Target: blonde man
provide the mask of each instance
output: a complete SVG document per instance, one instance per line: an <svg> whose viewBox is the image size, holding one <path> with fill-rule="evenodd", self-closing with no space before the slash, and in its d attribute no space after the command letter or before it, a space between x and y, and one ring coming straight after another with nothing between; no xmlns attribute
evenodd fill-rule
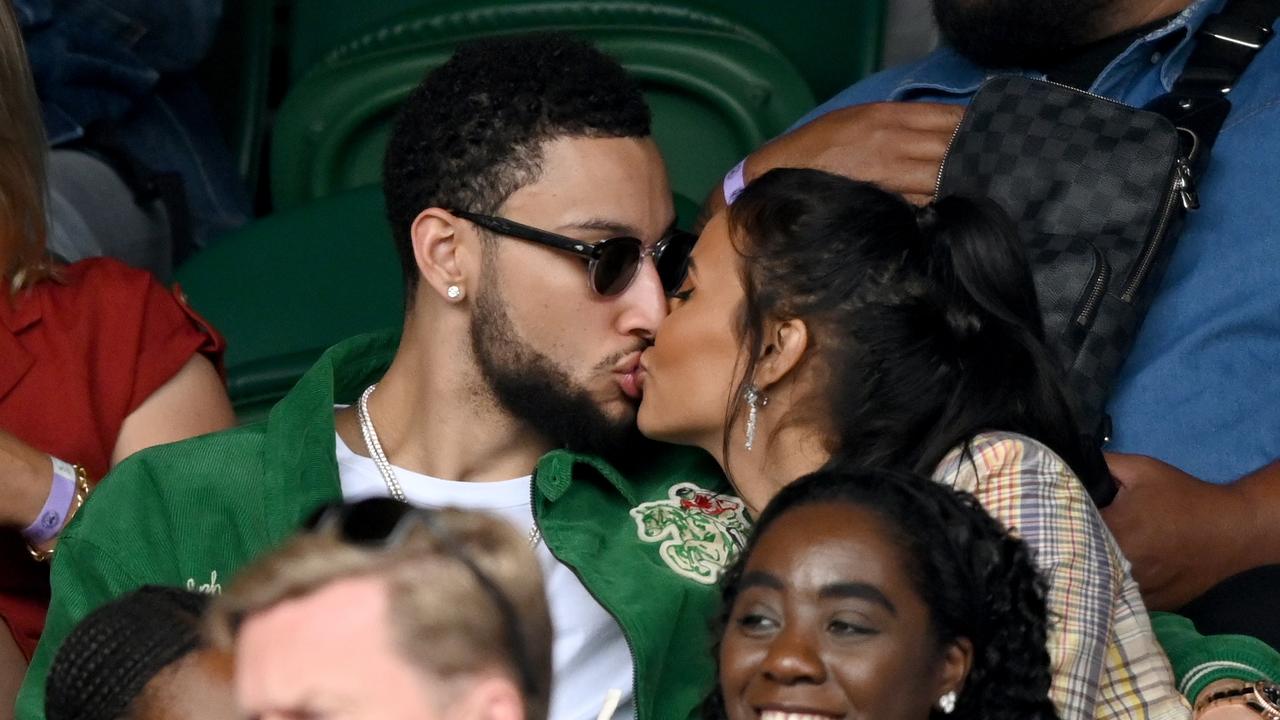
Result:
<svg viewBox="0 0 1280 720"><path fill-rule="evenodd" d="M539 566L525 540L502 519L478 513L418 509L378 497L350 505L330 507L319 515L314 531L302 535L243 570L212 610L209 628L216 644L236 653L236 698L246 715L261 720L362 718L480 720L545 720L550 692L551 628Z"/></svg>

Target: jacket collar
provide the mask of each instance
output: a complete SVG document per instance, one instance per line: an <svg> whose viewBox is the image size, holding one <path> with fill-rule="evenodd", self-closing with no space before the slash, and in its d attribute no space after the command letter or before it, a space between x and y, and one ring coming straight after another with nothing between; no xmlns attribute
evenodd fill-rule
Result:
<svg viewBox="0 0 1280 720"><path fill-rule="evenodd" d="M399 332L385 331L355 337L334 345L301 377L293 389L272 409L266 421L264 466L269 477L278 481L267 483L265 502L283 512L267 513L287 524L279 530L289 532L304 520L319 505L341 499L335 442L334 404L354 404L363 390L380 379L389 368L399 343ZM634 505L639 495L627 479L608 462L599 457L555 449L540 459L535 475L537 491L549 501L555 502L567 491L575 473L595 472Z"/></svg>
<svg viewBox="0 0 1280 720"><path fill-rule="evenodd" d="M387 331L348 339L330 348L298 381L292 390L272 408L265 423L264 469L269 480L264 486L264 502L277 512L267 512L267 518L278 518L282 526L272 529L281 535L290 533L320 505L342 499L336 456L334 403L354 403L363 389L378 380L389 366L398 343L398 333Z"/></svg>
<svg viewBox="0 0 1280 720"><path fill-rule="evenodd" d="M943 46L906 71L902 79L888 99L897 101L907 99L913 95L925 93L964 96L972 94L990 77L1013 74L1039 78L1044 78L1042 73L1024 69L997 69L983 68L949 47ZM1194 0L1185 10L1165 25L1138 39L1100 73L1093 88L1106 88L1114 71L1139 57L1149 58L1149 45L1175 33L1184 32L1186 36L1165 57L1161 65L1160 78L1166 92L1171 90L1183 67L1194 43L1194 32L1213 14L1221 9L1226 0Z"/></svg>

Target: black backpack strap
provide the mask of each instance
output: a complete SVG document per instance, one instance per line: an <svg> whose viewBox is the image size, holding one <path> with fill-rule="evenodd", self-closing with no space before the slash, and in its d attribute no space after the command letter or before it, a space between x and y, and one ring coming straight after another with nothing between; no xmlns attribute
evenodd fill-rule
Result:
<svg viewBox="0 0 1280 720"><path fill-rule="evenodd" d="M1154 100L1146 108L1166 115L1176 126L1191 131L1186 151L1193 170L1198 174L1202 170L1211 148L1231 108L1228 94L1257 54L1275 36L1272 26L1280 14L1280 0L1229 0L1222 10L1208 19L1197 32L1195 46L1180 76L1169 93Z"/></svg>

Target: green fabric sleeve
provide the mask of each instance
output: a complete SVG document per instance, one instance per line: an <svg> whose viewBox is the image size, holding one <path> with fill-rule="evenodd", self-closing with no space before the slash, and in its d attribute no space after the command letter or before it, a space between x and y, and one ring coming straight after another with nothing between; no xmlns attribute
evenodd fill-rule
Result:
<svg viewBox="0 0 1280 720"><path fill-rule="evenodd" d="M17 720L44 720L45 680L60 644L80 620L103 603L140 585L110 555L91 543L70 535L61 539L56 550L50 576L53 593L44 631L21 688L15 709Z"/></svg>
<svg viewBox="0 0 1280 720"><path fill-rule="evenodd" d="M60 645L81 619L107 601L164 576L154 572L159 548L173 547L154 474L142 459L156 451L150 448L122 461L92 492L83 507L61 533L50 571L51 601L44 630L19 693L16 709L17 720L44 720L46 678Z"/></svg>
<svg viewBox="0 0 1280 720"><path fill-rule="evenodd" d="M1274 681L1280 680L1280 653L1258 639L1243 635L1201 635L1189 619L1172 613L1152 612L1151 616L1152 624L1158 638L1171 662L1180 692L1193 703L1206 686L1218 680L1233 679L1249 682L1264 679Z"/></svg>

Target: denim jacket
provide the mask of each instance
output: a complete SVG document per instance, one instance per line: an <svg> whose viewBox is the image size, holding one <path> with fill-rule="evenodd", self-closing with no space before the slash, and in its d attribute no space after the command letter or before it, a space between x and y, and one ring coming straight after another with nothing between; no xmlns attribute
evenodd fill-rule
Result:
<svg viewBox="0 0 1280 720"><path fill-rule="evenodd" d="M131 156L152 171L180 173L195 222L197 247L214 233L238 226L249 218L249 198L207 104L190 73L208 51L221 19L223 0L13 0L41 103L41 109L50 145L57 148L84 137L87 128L100 121L112 122L117 139Z"/></svg>
<svg viewBox="0 0 1280 720"><path fill-rule="evenodd" d="M1155 456L1212 483L1230 483L1280 457L1280 285L1275 278L1280 266L1280 58L1280 42L1270 43L1257 57L1228 96L1233 105L1203 176L1197 180L1202 208L1189 216L1160 289L1118 379L1108 409L1114 423L1114 440L1107 449ZM1137 40L1102 71L1090 91L1140 107L1172 88L1192 49L1194 31L1223 6L1225 0L1197 0L1165 26ZM801 120L801 124L832 110L856 104L888 100L964 103L992 73L945 47L919 61L879 73L839 93ZM1183 39L1165 54L1158 51L1161 39L1178 33Z"/></svg>

